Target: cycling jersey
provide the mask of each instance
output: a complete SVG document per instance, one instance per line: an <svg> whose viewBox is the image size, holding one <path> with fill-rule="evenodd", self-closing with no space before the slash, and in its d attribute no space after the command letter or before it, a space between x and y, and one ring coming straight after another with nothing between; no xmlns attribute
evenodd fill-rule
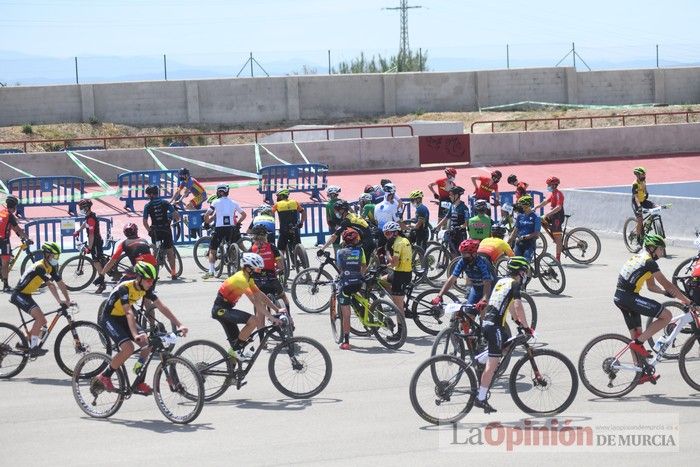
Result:
<svg viewBox="0 0 700 467"><path fill-rule="evenodd" d="M338 250L336 254L336 259L337 265L340 271L339 278L341 287L354 286L358 285L362 283L362 266L366 264L365 254L362 248L359 246L349 246Z"/></svg>
<svg viewBox="0 0 700 467"><path fill-rule="evenodd" d="M105 308L106 315L113 316L126 316L124 306L128 305L130 306L144 298L154 301L158 299L152 290L144 290L139 287L136 280L131 280L122 283L112 291L107 301Z"/></svg>
<svg viewBox="0 0 700 467"><path fill-rule="evenodd" d="M33 294L41 285L50 280L57 282L61 280L58 269L51 266L51 264L43 260L41 260L34 263L27 269L15 288L15 292L23 294Z"/></svg>
<svg viewBox="0 0 700 467"><path fill-rule="evenodd" d="M473 261L469 264L464 258L460 258L452 272L452 276L459 277L464 272L475 287L483 286L483 281L493 281L494 277L488 260L484 256L477 255Z"/></svg>
<svg viewBox="0 0 700 467"><path fill-rule="evenodd" d="M552 209L556 208L556 207L560 206L563 208L559 211L563 213L564 197L563 193L558 190L553 190L549 196L547 200L549 203Z"/></svg>
<svg viewBox="0 0 700 467"><path fill-rule="evenodd" d="M452 181L446 177L436 180L435 183L438 189L438 194L439 200L444 201L449 201L449 190L455 186L454 181Z"/></svg>
<svg viewBox="0 0 700 467"><path fill-rule="evenodd" d="M637 180L632 184L633 204L640 204L648 199L648 192L646 186L646 180Z"/></svg>
<svg viewBox="0 0 700 467"><path fill-rule="evenodd" d="M638 293L643 285L655 272L659 271L659 267L657 263L648 252L643 251L629 259L623 266L618 277L617 288L626 291Z"/></svg>
<svg viewBox="0 0 700 467"><path fill-rule="evenodd" d="M513 251L508 243L502 239L495 237L490 237L482 240L479 245L477 253L487 256L494 264L502 255L513 256Z"/></svg>
<svg viewBox="0 0 700 467"><path fill-rule="evenodd" d="M13 213L9 212L8 208L4 207L0 207L0 240L8 240L10 236L10 228L18 225L18 222L16 218Z"/></svg>
<svg viewBox="0 0 700 467"><path fill-rule="evenodd" d="M255 293L259 290L252 277L246 277L244 270L240 270L225 280L220 287L218 291L218 295L229 304L234 305L237 303L241 296L249 292Z"/></svg>
<svg viewBox="0 0 700 467"><path fill-rule="evenodd" d="M369 237L369 225L367 221L359 216L353 213L348 213L345 218L342 219L338 225L338 227L334 234L338 237L340 237L346 228L350 227L359 232L364 243Z"/></svg>
<svg viewBox="0 0 700 467"><path fill-rule="evenodd" d="M252 219L251 227L254 227L258 225L262 225L267 230L268 234L275 235L275 219L273 216L264 214L258 214Z"/></svg>
<svg viewBox="0 0 700 467"><path fill-rule="evenodd" d="M484 214L479 214L472 217L468 220L468 228L469 238L474 239L481 240L491 236L491 227L492 221L490 217Z"/></svg>
<svg viewBox="0 0 700 467"><path fill-rule="evenodd" d="M506 313L512 301L521 298L521 285L518 279L510 277L500 278L493 287L485 313L484 320L501 326L505 325Z"/></svg>
<svg viewBox="0 0 700 467"><path fill-rule="evenodd" d="M458 228L462 227L465 223L469 216L469 212L468 208L465 203L460 201L458 204L452 204L448 212L450 223L451 228Z"/></svg>
<svg viewBox="0 0 700 467"><path fill-rule="evenodd" d="M145 261L155 266L157 266L156 258L154 257L149 243L147 240L140 238L134 238L130 239L126 239L118 244L111 259L118 260L122 254L126 254L132 265L135 265L137 261Z"/></svg>
<svg viewBox="0 0 700 467"><path fill-rule="evenodd" d="M477 187L474 192L475 199L482 199L488 201L493 193L498 190L498 184L494 182L491 177L478 177L479 183Z"/></svg>
<svg viewBox="0 0 700 467"><path fill-rule="evenodd" d="M402 204L396 197L393 202L389 202L386 198L374 207L374 217L379 228L382 229L387 222L393 221L397 222L400 218L399 213Z"/></svg>
<svg viewBox="0 0 700 467"><path fill-rule="evenodd" d="M374 210L376 206L376 205L372 203L368 203L363 206L362 210L361 217L371 223L376 224L376 220L374 216Z"/></svg>
<svg viewBox="0 0 700 467"><path fill-rule="evenodd" d="M192 194L196 196L200 196L200 197L206 193L204 186L193 177L190 176L187 181L181 181L178 186L178 189L185 188Z"/></svg>
<svg viewBox="0 0 700 467"><path fill-rule="evenodd" d="M151 226L156 229L169 230L172 216L175 210L173 206L165 200L161 198L156 198L151 200L144 206L143 213L143 219L146 220L149 216L151 220Z"/></svg>
<svg viewBox="0 0 700 467"><path fill-rule="evenodd" d="M277 260L281 258L280 252L276 246L267 242L260 246L256 243L254 243L251 249L251 252L259 254L263 259L264 263L263 270L264 272L268 272L275 274L276 270Z"/></svg>
<svg viewBox="0 0 700 467"><path fill-rule="evenodd" d="M303 212L303 208L299 203L292 199L277 201L272 208L273 213L276 212L279 218L280 228L280 234L286 233L291 225L298 224L300 218L298 213Z"/></svg>
<svg viewBox="0 0 700 467"><path fill-rule="evenodd" d="M98 240L102 239L100 230L99 221L95 213L91 212L85 216L84 222L86 226L88 233L94 235L94 243L97 244Z"/></svg>
<svg viewBox="0 0 700 467"><path fill-rule="evenodd" d="M330 227L330 231L336 228L339 222L339 218L336 217L334 209L335 204L339 198L335 198L333 199L329 199L325 206L326 210L326 215L327 221Z"/></svg>
<svg viewBox="0 0 700 467"><path fill-rule="evenodd" d="M430 216L428 208L424 204L420 204L415 207L415 214L414 219L417 223L417 220L422 218L424 222L422 229L428 229L429 218Z"/></svg>
<svg viewBox="0 0 700 467"><path fill-rule="evenodd" d="M398 256L399 258L398 264L393 269L395 272L412 272L412 248L408 239L400 235L391 241L387 241L387 245L391 251L393 256Z"/></svg>
<svg viewBox="0 0 700 467"><path fill-rule="evenodd" d="M515 227L517 230L518 236L523 236L532 234L536 232L540 232L541 228L541 220L539 216L532 210L531 212L527 214L523 213L517 216L515 220ZM535 241L532 238L531 241Z"/></svg>
<svg viewBox="0 0 700 467"><path fill-rule="evenodd" d="M210 210L213 210L215 214L215 228L230 227L236 224L236 214L244 213L243 211L238 203L226 197L216 199L212 202Z"/></svg>

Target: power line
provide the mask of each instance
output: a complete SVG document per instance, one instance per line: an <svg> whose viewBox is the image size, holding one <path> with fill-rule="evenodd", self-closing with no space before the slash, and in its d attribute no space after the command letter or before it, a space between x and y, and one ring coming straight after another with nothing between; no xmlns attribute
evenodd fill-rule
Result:
<svg viewBox="0 0 700 467"><path fill-rule="evenodd" d="M405 60L410 52L408 29L408 9L418 9L424 7L419 5L413 6L409 6L407 0L400 0L400 7L386 7L381 9L386 10L400 10L400 41L398 61L398 70L399 72L403 71Z"/></svg>

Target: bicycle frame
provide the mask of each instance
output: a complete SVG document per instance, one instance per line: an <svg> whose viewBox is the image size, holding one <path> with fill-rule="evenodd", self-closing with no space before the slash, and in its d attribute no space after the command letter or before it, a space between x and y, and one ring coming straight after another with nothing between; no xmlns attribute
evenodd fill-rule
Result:
<svg viewBox="0 0 700 467"><path fill-rule="evenodd" d="M48 325L46 333L41 339L40 346L44 344L55 327L61 317L65 316L69 323L72 321L71 315L78 312L69 313L67 307L61 307L55 310L43 313L45 317L55 314L55 316ZM26 320L22 311L18 309L19 314L22 322L22 329L25 333L26 337L29 337L29 325L33 323L36 320L34 318Z"/></svg>

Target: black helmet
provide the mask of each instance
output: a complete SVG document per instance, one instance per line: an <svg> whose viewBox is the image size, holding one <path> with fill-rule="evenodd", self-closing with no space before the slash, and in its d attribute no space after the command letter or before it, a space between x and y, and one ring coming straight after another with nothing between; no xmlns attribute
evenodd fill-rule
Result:
<svg viewBox="0 0 700 467"><path fill-rule="evenodd" d="M518 180L516 175L514 174L510 174L507 179L507 183L512 185L513 184L517 183Z"/></svg>
<svg viewBox="0 0 700 467"><path fill-rule="evenodd" d="M491 231L492 236L503 239L502 238L504 237L507 230L506 227L500 224L496 224L492 226Z"/></svg>
<svg viewBox="0 0 700 467"><path fill-rule="evenodd" d="M186 168L181 168L178 172L178 178L182 179L183 178L190 175L190 173L188 169Z"/></svg>
<svg viewBox="0 0 700 467"><path fill-rule="evenodd" d="M455 194L453 195L461 196L465 192L464 188L457 186L450 188L450 194Z"/></svg>
<svg viewBox="0 0 700 467"><path fill-rule="evenodd" d="M150 185L145 189L145 193L150 196L158 196L159 194L159 187L156 185Z"/></svg>
<svg viewBox="0 0 700 467"><path fill-rule="evenodd" d="M381 179L380 184L383 188L386 184L393 182L389 179Z"/></svg>
<svg viewBox="0 0 700 467"><path fill-rule="evenodd" d="M19 202L18 198L12 195L8 195L6 199L6 205L9 209L16 208Z"/></svg>
<svg viewBox="0 0 700 467"><path fill-rule="evenodd" d="M252 227L251 232L254 236L263 235L267 236L268 232L267 228L261 224L257 224Z"/></svg>
<svg viewBox="0 0 700 467"><path fill-rule="evenodd" d="M343 210L348 211L349 211L350 207L349 203L346 201L341 199L341 200L336 201L334 205L334 210L339 211Z"/></svg>

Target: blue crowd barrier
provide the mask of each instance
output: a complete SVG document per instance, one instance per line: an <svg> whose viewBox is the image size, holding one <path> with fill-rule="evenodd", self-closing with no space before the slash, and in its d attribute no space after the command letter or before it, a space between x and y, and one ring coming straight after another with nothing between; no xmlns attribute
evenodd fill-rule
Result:
<svg viewBox="0 0 700 467"><path fill-rule="evenodd" d="M68 176L41 176L39 177L21 177L9 180L7 186L10 193L18 197L20 203L17 208L17 215L23 217L25 207L67 205L69 214L77 215L77 203L85 194L85 181L82 177Z"/></svg>
<svg viewBox="0 0 700 467"><path fill-rule="evenodd" d="M6 148L4 149L0 149L0 154L23 154L24 152L23 150L15 148Z"/></svg>
<svg viewBox="0 0 700 467"><path fill-rule="evenodd" d="M280 189L287 188L291 192L301 192L310 194L312 200L320 201L320 192L326 188L327 184L328 165L313 163L310 164L271 165L263 167L258 171L259 177L259 183L258 190L263 196L266 202L272 204L273 200L273 195Z"/></svg>
<svg viewBox="0 0 700 467"><path fill-rule="evenodd" d="M150 185L157 185L160 189L160 197L171 198L177 186L177 176L178 170L146 170L121 173L118 177L118 186L121 194L119 199L125 202L125 208L134 211L133 201L138 200L148 200L149 198L145 192L146 188Z"/></svg>
<svg viewBox="0 0 700 467"><path fill-rule="evenodd" d="M87 233L84 229L78 238L74 238L73 234L83 221L83 217L68 217L66 218L53 218L34 220L27 222L24 226L24 231L35 243L32 248L40 251L41 245L46 242L55 242L59 244L63 253L77 252L76 241L87 241ZM112 245L106 240L111 238L112 225L113 223L111 218L103 217L97 217L100 226L100 230L104 241L103 251L111 249Z"/></svg>

